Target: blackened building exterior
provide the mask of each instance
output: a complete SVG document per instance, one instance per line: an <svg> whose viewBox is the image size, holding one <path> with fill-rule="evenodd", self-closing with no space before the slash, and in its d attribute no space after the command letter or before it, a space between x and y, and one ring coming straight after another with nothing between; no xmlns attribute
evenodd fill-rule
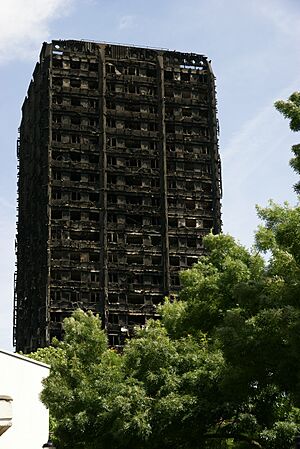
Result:
<svg viewBox="0 0 300 449"><path fill-rule="evenodd" d="M15 285L15 349L27 352L50 343L52 337L62 335L62 320L78 307L100 314L111 345L120 346L136 325L143 325L148 318L156 317L156 306L165 296L176 292L180 286L178 272L193 265L203 252L202 237L212 230L217 234L221 228L220 209L221 183L217 136L216 106L214 76L209 62L205 56L190 53L79 41L54 41L44 44L23 105L18 150L19 169L18 190L17 266Z"/></svg>

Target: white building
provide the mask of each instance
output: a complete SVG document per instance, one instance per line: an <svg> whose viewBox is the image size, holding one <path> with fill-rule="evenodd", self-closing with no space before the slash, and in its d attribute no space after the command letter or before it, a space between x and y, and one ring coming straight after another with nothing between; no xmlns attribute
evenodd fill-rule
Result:
<svg viewBox="0 0 300 449"><path fill-rule="evenodd" d="M42 390L42 379L48 376L50 367L47 365L20 355L0 350L0 449L41 449L44 443L48 441L49 423L49 412L40 400L40 394Z"/></svg>

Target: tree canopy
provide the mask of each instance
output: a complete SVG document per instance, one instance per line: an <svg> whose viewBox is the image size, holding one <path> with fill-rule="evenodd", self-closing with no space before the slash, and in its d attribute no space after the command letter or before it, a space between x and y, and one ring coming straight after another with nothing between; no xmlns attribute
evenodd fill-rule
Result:
<svg viewBox="0 0 300 449"><path fill-rule="evenodd" d="M262 222L256 233L255 247L251 250L245 248L228 235L209 235L203 239L207 253L192 268L182 273L182 288L177 300L165 302L160 308L161 321L149 321L145 328L137 329L135 337L127 343L122 354L109 348L98 318L79 310L64 321L65 337L56 347L39 350L32 356L51 363L51 374L44 382L42 400L49 407L53 421L53 434L60 449L72 447L76 449L212 449L217 448L244 449L291 449L295 436L300 430L300 207L280 206L270 201L269 207L257 209ZM300 130L299 94L293 94L287 102L277 102L276 106L284 115L292 120L291 129Z"/></svg>

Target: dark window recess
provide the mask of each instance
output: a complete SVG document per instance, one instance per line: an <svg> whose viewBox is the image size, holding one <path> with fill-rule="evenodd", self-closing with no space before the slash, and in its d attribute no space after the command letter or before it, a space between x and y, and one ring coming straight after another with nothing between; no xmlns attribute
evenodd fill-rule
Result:
<svg viewBox="0 0 300 449"><path fill-rule="evenodd" d="M143 223L143 216L139 215L127 215L125 219L126 224L133 225L142 225Z"/></svg>
<svg viewBox="0 0 300 449"><path fill-rule="evenodd" d="M89 219L90 221L99 222L99 212L89 212Z"/></svg>
<svg viewBox="0 0 300 449"><path fill-rule="evenodd" d="M155 198L151 198L151 202L152 206L156 206L156 207L160 205L160 198L154 197Z"/></svg>
<svg viewBox="0 0 300 449"><path fill-rule="evenodd" d="M99 262L100 260L100 254L98 253L90 253L89 256L89 261L92 262Z"/></svg>
<svg viewBox="0 0 300 449"><path fill-rule="evenodd" d="M180 286L180 278L178 274L177 273L175 274L171 274L171 285L176 286Z"/></svg>
<svg viewBox="0 0 300 449"><path fill-rule="evenodd" d="M94 154L90 154L89 157L89 163L98 163L99 161L99 156Z"/></svg>
<svg viewBox="0 0 300 449"><path fill-rule="evenodd" d="M115 73L115 66L113 64L109 63L110 64L106 64L106 72L109 73Z"/></svg>
<svg viewBox="0 0 300 449"><path fill-rule="evenodd" d="M73 69L78 69L76 70L80 69L80 61L75 61L71 60L70 63L70 68Z"/></svg>
<svg viewBox="0 0 300 449"><path fill-rule="evenodd" d="M190 219L186 218L185 223L186 227L196 227L196 219Z"/></svg>
<svg viewBox="0 0 300 449"><path fill-rule="evenodd" d="M162 257L160 256L152 256L152 264L154 265L158 265L160 266L162 262Z"/></svg>
<svg viewBox="0 0 300 449"><path fill-rule="evenodd" d="M113 195L108 195L107 197L107 201L108 205L111 204L117 204L117 196Z"/></svg>
<svg viewBox="0 0 300 449"><path fill-rule="evenodd" d="M149 77L156 77L157 72L155 68L149 68L149 66L146 70L146 76Z"/></svg>
<svg viewBox="0 0 300 449"><path fill-rule="evenodd" d="M212 190L212 185L207 183L202 183L202 189L205 194L211 194Z"/></svg>
<svg viewBox="0 0 300 449"><path fill-rule="evenodd" d="M108 213L107 217L107 221L110 223L117 223L118 219L117 221L117 215L110 213ZM99 219L98 220L99 222Z"/></svg>
<svg viewBox="0 0 300 449"><path fill-rule="evenodd" d="M156 123L152 122L151 121L148 125L148 130L151 131L157 131L158 129L158 125Z"/></svg>
<svg viewBox="0 0 300 449"><path fill-rule="evenodd" d="M185 204L187 209L195 209L195 201L190 199L189 199L187 200L186 200Z"/></svg>
<svg viewBox="0 0 300 449"><path fill-rule="evenodd" d="M51 218L54 219L62 219L62 211L60 210L52 210L51 214Z"/></svg>
<svg viewBox="0 0 300 449"><path fill-rule="evenodd" d="M132 255L127 255L127 263L130 264L136 264L143 265L143 256L135 254L130 254Z"/></svg>
<svg viewBox="0 0 300 449"><path fill-rule="evenodd" d="M128 325L144 325L145 323L145 316L141 315L128 315Z"/></svg>
<svg viewBox="0 0 300 449"><path fill-rule="evenodd" d="M161 218L156 216L152 217L151 218L151 224L155 226L157 226L161 225Z"/></svg>
<svg viewBox="0 0 300 449"><path fill-rule="evenodd" d="M108 317L108 322L112 324L118 324L119 322L119 316L116 314L112 314L110 313Z"/></svg>
<svg viewBox="0 0 300 449"><path fill-rule="evenodd" d="M99 282L99 272L91 272L90 274L90 278L91 282Z"/></svg>
<svg viewBox="0 0 300 449"><path fill-rule="evenodd" d="M142 164L142 161L138 159L127 159L126 162L126 166L131 167L138 167L140 168Z"/></svg>
<svg viewBox="0 0 300 449"><path fill-rule="evenodd" d="M165 80L173 80L173 72L169 70L165 70L164 74Z"/></svg>
<svg viewBox="0 0 300 449"><path fill-rule="evenodd" d="M171 189L175 189L177 188L177 184L176 180L169 180L168 183L168 188Z"/></svg>
<svg viewBox="0 0 300 449"><path fill-rule="evenodd" d="M56 170L53 170L53 179L56 180L61 180L61 172Z"/></svg>
<svg viewBox="0 0 300 449"><path fill-rule="evenodd" d="M107 126L113 128L117 127L116 126L116 122L115 119L109 118L107 120Z"/></svg>
<svg viewBox="0 0 300 449"><path fill-rule="evenodd" d="M100 197L99 193L94 192L90 192L89 195L89 201L96 202L98 202L100 198Z"/></svg>
<svg viewBox="0 0 300 449"><path fill-rule="evenodd" d="M110 272L108 275L108 279L110 283L118 283L119 279L118 273Z"/></svg>
<svg viewBox="0 0 300 449"><path fill-rule="evenodd" d="M80 162L81 160L81 154L78 152L70 152L70 158L72 162Z"/></svg>
<svg viewBox="0 0 300 449"><path fill-rule="evenodd" d="M52 140L56 142L61 142L61 134L57 133L53 133L52 136Z"/></svg>
<svg viewBox="0 0 300 449"><path fill-rule="evenodd" d="M179 266L180 264L180 258L176 256L170 256L169 261L170 259L170 265L173 266Z"/></svg>
<svg viewBox="0 0 300 449"><path fill-rule="evenodd" d="M198 262L198 261L197 257L187 257L187 265L190 266L191 266Z"/></svg>
<svg viewBox="0 0 300 449"><path fill-rule="evenodd" d="M162 285L162 276L158 275L153 275L152 278L152 285Z"/></svg>
<svg viewBox="0 0 300 449"><path fill-rule="evenodd" d="M74 201L80 201L81 199L81 193L76 191L77 192L71 192L71 200Z"/></svg>
<svg viewBox="0 0 300 449"><path fill-rule="evenodd" d="M127 297L127 302L130 304L144 304L144 297L143 295L133 294L128 294Z"/></svg>
<svg viewBox="0 0 300 449"><path fill-rule="evenodd" d="M70 220L81 220L81 212L79 211L70 211Z"/></svg>
<svg viewBox="0 0 300 449"><path fill-rule="evenodd" d="M187 170L193 170L197 168L198 166L192 162L185 162L184 165L184 169Z"/></svg>
<svg viewBox="0 0 300 449"><path fill-rule="evenodd" d="M118 241L118 235L116 233L110 232L107 235L107 240L108 242L117 243Z"/></svg>
<svg viewBox="0 0 300 449"><path fill-rule="evenodd" d="M55 200L60 200L61 198L61 190L53 189L52 194L52 198Z"/></svg>
<svg viewBox="0 0 300 449"><path fill-rule="evenodd" d="M126 203L128 204L141 205L143 201L143 198L140 196L126 196Z"/></svg>
<svg viewBox="0 0 300 449"><path fill-rule="evenodd" d="M187 117L191 117L192 115L192 109L183 108L182 111L182 116Z"/></svg>
<svg viewBox="0 0 300 449"><path fill-rule="evenodd" d="M187 247L190 248L195 248L197 246L197 242L196 238L188 237L187 240Z"/></svg>
<svg viewBox="0 0 300 449"><path fill-rule="evenodd" d="M107 183L110 184L116 184L117 182L117 176L115 175L108 174L107 177Z"/></svg>
<svg viewBox="0 0 300 449"><path fill-rule="evenodd" d="M61 230L59 229L53 229L51 233L51 237L53 240L57 240L61 239L62 235Z"/></svg>
<svg viewBox="0 0 300 449"><path fill-rule="evenodd" d="M169 237L169 243L170 247L178 247L178 238L176 237Z"/></svg>
<svg viewBox="0 0 300 449"><path fill-rule="evenodd" d="M124 109L127 111L136 112L140 112L140 104L132 103L128 103L124 105Z"/></svg>
<svg viewBox="0 0 300 449"><path fill-rule="evenodd" d="M156 114L157 112L157 106L155 105L149 105L149 113L151 113Z"/></svg>
<svg viewBox="0 0 300 449"><path fill-rule="evenodd" d="M81 120L79 116L71 116L71 124L74 125L80 125L81 121Z"/></svg>
<svg viewBox="0 0 300 449"><path fill-rule="evenodd" d="M74 106L79 106L81 105L81 101L80 98L76 97L71 97L71 105Z"/></svg>
<svg viewBox="0 0 300 449"><path fill-rule="evenodd" d="M53 81L52 81L54 86L62 86L63 82L63 79L62 78L54 77L53 76Z"/></svg>
<svg viewBox="0 0 300 449"><path fill-rule="evenodd" d="M115 166L117 162L116 157L109 156L108 158L107 156L107 164L111 166ZM115 146L114 144L113 146Z"/></svg>
<svg viewBox="0 0 300 449"><path fill-rule="evenodd" d="M125 182L127 186L141 186L142 184L142 178L140 177L131 176L130 178L129 176L125 178Z"/></svg>
<svg viewBox="0 0 300 449"><path fill-rule="evenodd" d="M76 281L81 281L81 272L79 271L71 271L71 280Z"/></svg>
<svg viewBox="0 0 300 449"><path fill-rule="evenodd" d="M90 295L90 302L92 303L96 303L100 301L100 294L96 292L91 292Z"/></svg>
<svg viewBox="0 0 300 449"><path fill-rule="evenodd" d="M71 142L74 143L79 143L81 142L81 138L80 135L72 135L71 138Z"/></svg>
<svg viewBox="0 0 300 449"><path fill-rule="evenodd" d="M118 261L118 255L115 253L109 252L108 255L108 261L112 263L117 263Z"/></svg>
<svg viewBox="0 0 300 449"><path fill-rule="evenodd" d="M89 63L89 71L96 72L98 71L98 64L96 63Z"/></svg>
<svg viewBox="0 0 300 449"><path fill-rule="evenodd" d="M79 231L72 231L71 229L70 234L70 239L72 240L76 240L95 241L99 241L100 236L99 233L100 232L96 232L90 231L91 232Z"/></svg>
<svg viewBox="0 0 300 449"><path fill-rule="evenodd" d="M60 59L53 58L52 63L54 68L62 68L63 66L63 61Z"/></svg>
<svg viewBox="0 0 300 449"><path fill-rule="evenodd" d="M93 80L89 81L88 80L88 85L89 89L92 89L97 90L98 88L98 82Z"/></svg>
<svg viewBox="0 0 300 449"><path fill-rule="evenodd" d="M166 132L169 133L175 133L175 125L171 124L166 124Z"/></svg>
<svg viewBox="0 0 300 449"><path fill-rule="evenodd" d="M63 100L63 97L60 95L54 95L52 99L52 103L55 104L62 104Z"/></svg>
<svg viewBox="0 0 300 449"><path fill-rule="evenodd" d="M135 244L142 245L143 243L143 236L141 235L131 234L127 234L126 238L126 242L129 244Z"/></svg>
<svg viewBox="0 0 300 449"><path fill-rule="evenodd" d="M182 91L182 98L188 98L186 99L191 98L191 91Z"/></svg>
<svg viewBox="0 0 300 449"><path fill-rule="evenodd" d="M86 240L93 241L99 241L100 237L100 236L99 232L95 232L91 231L92 232L87 233L87 237Z"/></svg>
<svg viewBox="0 0 300 449"><path fill-rule="evenodd" d="M99 183L100 179L100 178L99 174L91 173L93 174L89 174L89 182L92 183Z"/></svg>
<svg viewBox="0 0 300 449"><path fill-rule="evenodd" d="M81 80L79 79L70 79L70 86L73 87L80 88L81 86Z"/></svg>
<svg viewBox="0 0 300 449"><path fill-rule="evenodd" d="M70 175L70 180L73 181L80 181L81 179L81 173L79 172L72 172Z"/></svg>
<svg viewBox="0 0 300 449"><path fill-rule="evenodd" d="M151 242L153 246L159 246L161 243L161 237L159 236L151 236Z"/></svg>
<svg viewBox="0 0 300 449"><path fill-rule="evenodd" d="M70 260L74 262L80 262L80 253L78 252L73 252L71 253L70 254Z"/></svg>
<svg viewBox="0 0 300 449"><path fill-rule="evenodd" d="M60 115L53 115L53 123L61 123L62 119Z"/></svg>
<svg viewBox="0 0 300 449"><path fill-rule="evenodd" d="M184 81L190 81L190 73L181 73L181 80Z"/></svg>
<svg viewBox="0 0 300 449"><path fill-rule="evenodd" d="M93 99L89 100L89 107L95 109L97 109L98 108L99 102L96 100Z"/></svg>
<svg viewBox="0 0 300 449"><path fill-rule="evenodd" d="M135 140L127 139L125 143L127 148L129 149L132 148L141 148L141 141L139 140Z"/></svg>
<svg viewBox="0 0 300 449"><path fill-rule="evenodd" d="M110 99L107 99L106 101L106 105L107 109L112 109L112 110L116 109L116 105L114 100Z"/></svg>
<svg viewBox="0 0 300 449"><path fill-rule="evenodd" d="M213 227L213 221L211 220L203 220L203 226L206 230L207 228L210 229Z"/></svg>
<svg viewBox="0 0 300 449"><path fill-rule="evenodd" d="M178 219L176 218L170 217L168 221L169 227L176 228L178 227Z"/></svg>
<svg viewBox="0 0 300 449"><path fill-rule="evenodd" d="M160 185L160 179L158 178L154 178L156 179L151 179L151 187L157 187L157 189Z"/></svg>
<svg viewBox="0 0 300 449"><path fill-rule="evenodd" d="M63 318L62 319L62 314L59 312L51 312L50 315L50 321L53 322L60 323Z"/></svg>
<svg viewBox="0 0 300 449"><path fill-rule="evenodd" d="M154 169L159 168L159 163L158 159L152 159L151 162L151 168Z"/></svg>
<svg viewBox="0 0 300 449"><path fill-rule="evenodd" d="M109 303L118 303L119 301L119 297L117 293L108 293L108 299Z"/></svg>
<svg viewBox="0 0 300 449"><path fill-rule="evenodd" d="M141 124L139 122L131 121L125 121L125 128L127 129L136 130L140 130L141 128Z"/></svg>

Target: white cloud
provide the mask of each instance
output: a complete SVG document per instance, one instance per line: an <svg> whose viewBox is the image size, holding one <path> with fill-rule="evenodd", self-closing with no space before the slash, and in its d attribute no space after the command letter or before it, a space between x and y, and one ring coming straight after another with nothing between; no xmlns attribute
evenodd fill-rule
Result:
<svg viewBox="0 0 300 449"><path fill-rule="evenodd" d="M119 28L123 30L123 29L127 29L132 28L135 24L135 18L137 18L133 15L125 15L120 18L119 24Z"/></svg>
<svg viewBox="0 0 300 449"><path fill-rule="evenodd" d="M285 0L264 0L263 2L260 0L255 0L255 6L256 10L275 26L278 30L289 37L293 37L300 36L300 30L299 26L300 14L295 11L295 8L291 8Z"/></svg>
<svg viewBox="0 0 300 449"><path fill-rule="evenodd" d="M49 23L50 21L67 13L73 0L45 0L2 0L0 6L0 63L4 63L16 59L27 59L36 58L36 54L41 45L41 43L49 38Z"/></svg>

